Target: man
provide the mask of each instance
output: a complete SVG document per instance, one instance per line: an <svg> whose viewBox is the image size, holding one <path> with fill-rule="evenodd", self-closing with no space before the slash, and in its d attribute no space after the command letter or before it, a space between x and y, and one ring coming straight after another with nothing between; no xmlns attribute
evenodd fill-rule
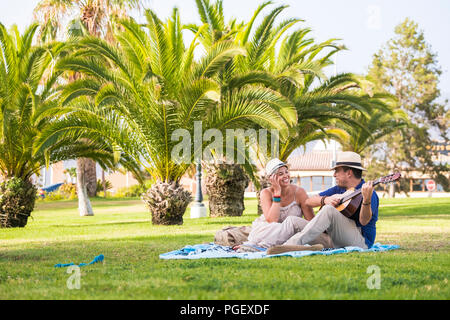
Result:
<svg viewBox="0 0 450 320"><path fill-rule="evenodd" d="M376 222L378 218L378 210L379 202L377 194L373 190L373 186L371 181L366 183L362 178L362 171L367 171L361 165L361 157L357 154L353 152L343 152L338 155L336 165L332 168L337 185L306 200L306 204L312 207L323 206L316 216L310 221L302 231L296 234L284 243L284 245L304 245L308 244L325 230L331 237L335 247L356 246L363 248L370 248L374 243L376 232ZM350 188L361 189L363 198L361 206L351 218L348 218L336 209L343 194Z"/></svg>

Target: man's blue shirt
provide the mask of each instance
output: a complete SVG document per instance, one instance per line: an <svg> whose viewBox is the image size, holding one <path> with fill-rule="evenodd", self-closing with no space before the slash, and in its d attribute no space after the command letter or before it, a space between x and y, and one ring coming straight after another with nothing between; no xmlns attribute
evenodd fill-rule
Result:
<svg viewBox="0 0 450 320"><path fill-rule="evenodd" d="M365 239L366 244L370 249L373 245L375 240L376 234L376 223L378 219L378 215L379 199L375 191L373 191L371 201L372 217L368 224L364 226L361 225L359 221L359 209L352 218L356 223L357 227L361 227L362 234ZM320 196L331 196L335 194L341 194L346 192L346 189L338 186L333 187L319 193ZM363 179L362 180L355 189L360 189L365 182Z"/></svg>

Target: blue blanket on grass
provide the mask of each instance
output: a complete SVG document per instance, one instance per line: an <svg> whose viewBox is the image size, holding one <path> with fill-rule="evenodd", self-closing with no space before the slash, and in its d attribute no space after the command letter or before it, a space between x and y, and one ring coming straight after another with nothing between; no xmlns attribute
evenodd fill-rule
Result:
<svg viewBox="0 0 450 320"><path fill-rule="evenodd" d="M297 251L287 252L279 254L269 255L264 252L250 252L238 253L228 246L217 245L213 243L205 244L190 245L186 246L181 249L165 253L159 255L159 259L193 259L216 258L230 258L253 259L287 256L298 258L313 255L330 255L355 252L377 252L393 250L400 247L397 245L383 245L379 243L374 244L370 249L363 249L359 247L353 247L351 246L342 248L330 249L324 249L321 251Z"/></svg>

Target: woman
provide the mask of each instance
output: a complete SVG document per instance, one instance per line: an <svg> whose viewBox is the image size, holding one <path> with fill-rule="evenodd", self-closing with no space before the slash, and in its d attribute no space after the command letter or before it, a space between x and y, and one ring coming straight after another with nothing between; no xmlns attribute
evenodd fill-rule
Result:
<svg viewBox="0 0 450 320"><path fill-rule="evenodd" d="M261 191L260 200L263 214L252 223L252 228L247 241L238 248L238 252L255 251L261 251L272 246L282 244L295 234L301 231L314 216L313 209L305 204L308 195L304 189L290 183L290 176L287 164L277 159L272 159L267 164L266 171L272 186ZM327 235L323 234L313 243L322 243L326 248L330 246Z"/></svg>

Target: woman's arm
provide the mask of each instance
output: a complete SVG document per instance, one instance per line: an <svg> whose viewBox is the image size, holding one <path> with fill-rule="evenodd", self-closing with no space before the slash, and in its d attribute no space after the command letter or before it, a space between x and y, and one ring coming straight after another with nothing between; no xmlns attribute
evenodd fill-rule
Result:
<svg viewBox="0 0 450 320"><path fill-rule="evenodd" d="M299 187L296 187L296 191L295 196L297 203L301 206L302 212L306 220L312 220L314 217L314 213L313 208L309 205L307 204L308 196L306 192L303 188Z"/></svg>
<svg viewBox="0 0 450 320"><path fill-rule="evenodd" d="M310 207L312 208L315 207L320 206L321 199L322 197L317 195L316 196L308 197L305 200L305 204Z"/></svg>
<svg viewBox="0 0 450 320"><path fill-rule="evenodd" d="M273 222L278 222L280 217L280 202L273 202L272 197L273 197L272 193L269 188L265 188L261 193L260 197L261 205L266 221L270 223Z"/></svg>

